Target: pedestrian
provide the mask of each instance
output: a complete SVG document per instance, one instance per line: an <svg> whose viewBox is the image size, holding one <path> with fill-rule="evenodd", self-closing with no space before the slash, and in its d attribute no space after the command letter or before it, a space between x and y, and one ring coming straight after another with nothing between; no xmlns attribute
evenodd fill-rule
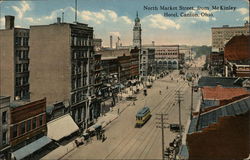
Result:
<svg viewBox="0 0 250 160"><path fill-rule="evenodd" d="M133 101L133 105L135 105L135 101Z"/></svg>
<svg viewBox="0 0 250 160"><path fill-rule="evenodd" d="M119 107L118 109L118 116L119 114Z"/></svg>
<svg viewBox="0 0 250 160"><path fill-rule="evenodd" d="M161 94L161 89L159 92L160 96Z"/></svg>
<svg viewBox="0 0 250 160"><path fill-rule="evenodd" d="M168 89L168 86L166 86L166 89Z"/></svg>
<svg viewBox="0 0 250 160"><path fill-rule="evenodd" d="M102 138L102 142L106 141L105 140L105 135L103 133Z"/></svg>

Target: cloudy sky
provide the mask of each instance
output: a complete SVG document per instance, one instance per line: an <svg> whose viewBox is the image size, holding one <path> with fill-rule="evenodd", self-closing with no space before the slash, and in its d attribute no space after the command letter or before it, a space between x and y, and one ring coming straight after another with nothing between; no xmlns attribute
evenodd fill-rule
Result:
<svg viewBox="0 0 250 160"><path fill-rule="evenodd" d="M239 26L244 24L247 19L249 22L249 4L248 0L78 0L78 22L86 23L90 26L94 28L94 33L96 38L102 38L105 46L109 45L109 35L113 35L116 40L119 35L124 46L125 45L132 45L132 31L136 12L138 10L142 25L142 34L143 44L149 44L153 40L157 44L176 44L199 45L211 45L211 27L218 27L226 24L232 26ZM13 1L7 0L0 0L1 11L0 28L4 28L4 15L14 15L16 18L15 25L18 27L28 27L32 25L50 24L56 22L56 17L61 16L63 11L65 22L73 23L74 19L74 10L75 0L37 0L21 1L17 0ZM155 6L159 7L163 5L175 7L184 6L197 8L197 6L210 7L214 5L219 6L229 6L236 7L235 11L221 11L209 10L204 12L208 13L212 13L214 17L195 17L191 18L179 17L163 17L164 12L174 13L191 12L182 10L172 11L153 10L153 11L144 10L144 6ZM194 10L193 13L199 13L202 11Z"/></svg>

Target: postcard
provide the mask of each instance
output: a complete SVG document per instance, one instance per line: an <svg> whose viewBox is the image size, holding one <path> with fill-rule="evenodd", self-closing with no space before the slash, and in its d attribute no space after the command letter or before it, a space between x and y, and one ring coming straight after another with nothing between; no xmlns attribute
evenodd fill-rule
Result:
<svg viewBox="0 0 250 160"><path fill-rule="evenodd" d="M246 160L250 158L250 147L249 143L250 127L250 77L250 45L249 0L0 0L0 160L72 159L120 159L213 160Z"/></svg>

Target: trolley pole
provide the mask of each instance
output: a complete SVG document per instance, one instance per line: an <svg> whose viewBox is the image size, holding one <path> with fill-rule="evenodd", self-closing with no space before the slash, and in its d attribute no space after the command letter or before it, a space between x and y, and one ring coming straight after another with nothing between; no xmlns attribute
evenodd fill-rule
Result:
<svg viewBox="0 0 250 160"><path fill-rule="evenodd" d="M181 115L181 101L183 101L183 94L181 94L180 90L178 90L176 96L177 96L176 99L178 103L179 111L179 132L181 133L179 133L182 138L182 130Z"/></svg>
<svg viewBox="0 0 250 160"><path fill-rule="evenodd" d="M191 106L190 117L191 121L193 117L192 113L193 111L193 84L192 82L191 89Z"/></svg>
<svg viewBox="0 0 250 160"><path fill-rule="evenodd" d="M164 151L165 151L164 146L164 128L167 128L163 125L167 123L163 121L168 119L163 117L168 115L166 114L160 113L162 114L155 114L161 117L159 118L155 118L158 120L159 120L161 121L156 124L160 124L160 126L156 126L157 128L161 128L162 136L162 160L166 159L165 158Z"/></svg>

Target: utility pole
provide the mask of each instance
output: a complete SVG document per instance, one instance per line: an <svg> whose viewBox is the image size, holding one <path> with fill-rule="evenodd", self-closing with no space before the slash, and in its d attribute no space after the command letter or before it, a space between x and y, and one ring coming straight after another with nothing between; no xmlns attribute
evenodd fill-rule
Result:
<svg viewBox="0 0 250 160"><path fill-rule="evenodd" d="M183 95L180 91L179 89L176 94L176 99L178 103L179 111L179 127L180 131L179 129L180 133L179 133L182 138L182 130L181 115L181 101L183 101Z"/></svg>
<svg viewBox="0 0 250 160"><path fill-rule="evenodd" d="M190 117L191 121L193 117L192 118L193 106L193 83L192 81L191 90L191 106Z"/></svg>
<svg viewBox="0 0 250 160"><path fill-rule="evenodd" d="M160 125L158 126L157 124L156 128L161 128L162 132L162 160L164 160L165 159L164 152L165 151L164 146L164 128L168 128L163 125L167 123L163 121L168 119L163 117L168 115L166 114L160 113L162 114L155 114L161 117L159 118L155 118L158 120L159 120L161 121L156 123Z"/></svg>

